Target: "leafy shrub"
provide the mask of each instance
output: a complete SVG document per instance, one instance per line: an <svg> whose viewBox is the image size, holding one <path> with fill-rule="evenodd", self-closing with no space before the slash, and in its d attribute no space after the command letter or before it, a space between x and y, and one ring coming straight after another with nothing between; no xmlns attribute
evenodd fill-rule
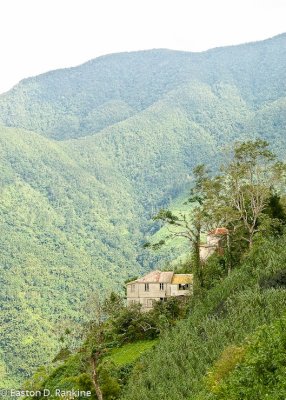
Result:
<svg viewBox="0 0 286 400"><path fill-rule="evenodd" d="M159 332L157 327L156 322L151 313L142 313L140 309L141 308L139 304L135 304L127 308L122 309L116 318L112 321L114 332L122 342L131 342L136 340L149 339L153 339L157 336Z"/></svg>
<svg viewBox="0 0 286 400"><path fill-rule="evenodd" d="M71 351L67 348L62 348L56 356L54 357L53 362L61 361L66 359L71 355Z"/></svg>
<svg viewBox="0 0 286 400"><path fill-rule="evenodd" d="M286 383L285 379L286 367L286 316L279 319L273 324L259 328L256 333L252 336L247 347L242 350L243 357L239 356L232 360L226 359L223 356L218 360L208 378L211 387L211 391L214 395L213 399L222 400L262 400L266 399L277 400L284 400L286 393ZM229 365L229 369L226 374L223 373Z"/></svg>
<svg viewBox="0 0 286 400"><path fill-rule="evenodd" d="M214 254L208 259L203 268L203 276L204 288L209 289L219 282L222 278L226 276L226 267L225 263L226 263L224 258Z"/></svg>
<svg viewBox="0 0 286 400"><path fill-rule="evenodd" d="M98 369L99 375L100 386L103 394L104 399L109 400L117 399L120 391L120 385L118 381L117 369L116 368L114 364L109 360L105 361L103 361Z"/></svg>
<svg viewBox="0 0 286 400"><path fill-rule="evenodd" d="M269 277L264 277L259 281L260 287L261 287L265 289L274 288L286 288L286 269L279 271Z"/></svg>

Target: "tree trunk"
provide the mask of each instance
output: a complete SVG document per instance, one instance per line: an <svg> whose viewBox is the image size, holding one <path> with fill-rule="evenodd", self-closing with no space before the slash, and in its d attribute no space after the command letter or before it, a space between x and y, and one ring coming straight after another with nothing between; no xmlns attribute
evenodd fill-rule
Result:
<svg viewBox="0 0 286 400"><path fill-rule="evenodd" d="M228 275L230 275L232 267L231 251L230 240L230 236L228 232L227 235L227 267Z"/></svg>
<svg viewBox="0 0 286 400"><path fill-rule="evenodd" d="M253 245L253 240L254 232L250 232L249 239L249 249L251 249Z"/></svg>
<svg viewBox="0 0 286 400"><path fill-rule="evenodd" d="M193 270L194 278L194 293L196 294L200 292L200 290L203 286L203 285L202 262L200 256L200 241L201 227L200 223L196 223L196 234L193 243L193 252L194 272Z"/></svg>
<svg viewBox="0 0 286 400"><path fill-rule="evenodd" d="M98 375L96 369L96 356L93 356L91 360L92 370L92 380L95 390L97 397L98 400L103 400L103 397L102 392L99 385L98 379Z"/></svg>

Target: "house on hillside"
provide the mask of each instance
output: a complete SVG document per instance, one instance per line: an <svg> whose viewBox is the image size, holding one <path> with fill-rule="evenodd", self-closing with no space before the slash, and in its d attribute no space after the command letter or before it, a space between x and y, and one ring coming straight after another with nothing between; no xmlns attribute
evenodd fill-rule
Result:
<svg viewBox="0 0 286 400"><path fill-rule="evenodd" d="M211 255L216 252L221 255L223 255L224 251L224 247L225 247L229 232L228 229L221 227L223 228L219 228L213 229L214 230L208 232L207 237L206 244L201 244L200 247L200 257L202 261L204 261Z"/></svg>
<svg viewBox="0 0 286 400"><path fill-rule="evenodd" d="M163 272L156 270L134 281L127 283L127 306L138 303L142 305L142 311L147 311L153 308L154 301L164 301L168 298L174 296L185 296L192 293L193 281L193 274L176 274L170 271L166 272Z"/></svg>
<svg viewBox="0 0 286 400"><path fill-rule="evenodd" d="M192 294L193 286L193 274L176 274L171 271L163 272L156 270L142 277L127 283L127 306L140 303L142 307L142 311L147 311L153 308L154 301L164 301L170 297L177 297ZM229 232L226 228L217 228L207 233L206 243L200 245L200 257L203 262L211 255L216 252L222 255L225 247Z"/></svg>

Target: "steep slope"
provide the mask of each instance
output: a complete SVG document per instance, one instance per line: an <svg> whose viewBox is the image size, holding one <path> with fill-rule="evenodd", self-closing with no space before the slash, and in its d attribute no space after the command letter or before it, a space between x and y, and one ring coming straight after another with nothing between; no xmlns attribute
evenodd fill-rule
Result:
<svg viewBox="0 0 286 400"><path fill-rule="evenodd" d="M272 395L275 400L285 396L285 334L286 297L285 284L274 284L277 271L285 273L285 237L278 240L262 241L245 259L242 265L229 276L205 294L204 299L197 299L191 306L189 317L163 336L156 347L135 366L127 388L120 398L126 400L148 399L155 400L159 399L166 400L171 396L173 400L234 399L266 399ZM247 352L254 341L250 360ZM280 332L273 330L273 326L280 327ZM225 386L229 376L233 379Z"/></svg>
<svg viewBox="0 0 286 400"><path fill-rule="evenodd" d="M0 333L2 349L8 376L25 375L34 367L54 355L63 326L72 325L71 321L85 320L86 302L93 293L120 289L123 280L130 275L138 274L141 268L137 260L136 248L140 235L138 218L140 207L130 193L127 182L115 170L108 178L110 185L104 185L69 158L60 147L37 134L24 131L2 128L0 132L1 166L4 176L1 182L0 196L1 234L0 246L1 286L0 301L3 319ZM117 205L119 199L125 204L129 213ZM113 167L109 166L108 173L112 173ZM52 326L57 323L57 330Z"/></svg>

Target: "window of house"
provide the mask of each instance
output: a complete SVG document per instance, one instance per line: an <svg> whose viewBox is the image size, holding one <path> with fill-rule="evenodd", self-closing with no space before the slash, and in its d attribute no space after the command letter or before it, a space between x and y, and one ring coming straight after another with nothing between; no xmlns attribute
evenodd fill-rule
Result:
<svg viewBox="0 0 286 400"><path fill-rule="evenodd" d="M160 283L160 290L164 290L164 283Z"/></svg>
<svg viewBox="0 0 286 400"><path fill-rule="evenodd" d="M149 291L149 283L145 283L145 291Z"/></svg>
<svg viewBox="0 0 286 400"><path fill-rule="evenodd" d="M189 284L179 284L178 286L178 290L188 290L189 288Z"/></svg>
<svg viewBox="0 0 286 400"><path fill-rule="evenodd" d="M131 292L135 292L135 284L132 284L131 287Z"/></svg>

